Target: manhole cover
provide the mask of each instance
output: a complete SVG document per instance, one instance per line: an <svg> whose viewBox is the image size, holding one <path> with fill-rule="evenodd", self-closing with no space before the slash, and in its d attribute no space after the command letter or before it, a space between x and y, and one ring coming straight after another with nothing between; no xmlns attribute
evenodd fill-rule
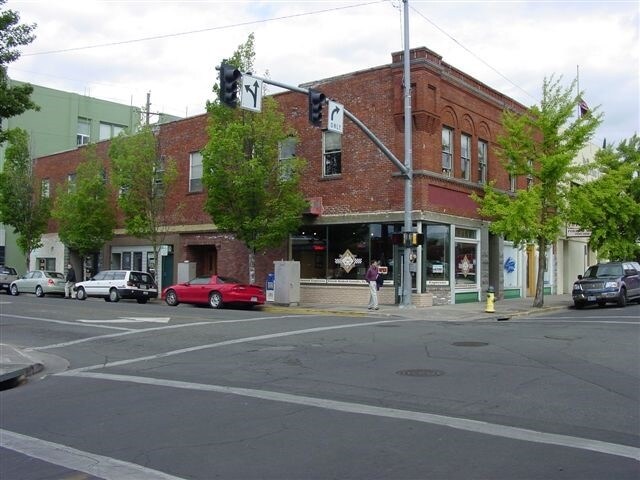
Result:
<svg viewBox="0 0 640 480"><path fill-rule="evenodd" d="M439 370L427 369L409 369L405 370L401 370L396 372L398 375L416 377L435 377L444 375L444 371Z"/></svg>
<svg viewBox="0 0 640 480"><path fill-rule="evenodd" d="M453 346L464 347L478 347L487 346L488 344L487 342L471 341L458 341L460 342L456 342L452 343Z"/></svg>

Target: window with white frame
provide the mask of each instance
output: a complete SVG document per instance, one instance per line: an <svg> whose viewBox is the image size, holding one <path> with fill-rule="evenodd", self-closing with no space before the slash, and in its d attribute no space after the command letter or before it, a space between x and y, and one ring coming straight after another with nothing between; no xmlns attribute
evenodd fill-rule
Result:
<svg viewBox="0 0 640 480"><path fill-rule="evenodd" d="M297 139L294 137L288 137L280 142L279 141L278 149L279 153L280 173L282 179L287 179L291 178L292 170L291 160L296 156Z"/></svg>
<svg viewBox="0 0 640 480"><path fill-rule="evenodd" d="M113 124L105 122L100 122L99 139L102 140L107 140L113 138L117 136L127 128L121 125Z"/></svg>
<svg viewBox="0 0 640 480"><path fill-rule="evenodd" d="M50 180L47 178L41 180L41 197L45 198L49 198L50 196Z"/></svg>
<svg viewBox="0 0 640 480"><path fill-rule="evenodd" d="M74 192L76 188L76 173L71 173L67 175L67 184L68 192Z"/></svg>
<svg viewBox="0 0 640 480"><path fill-rule="evenodd" d="M443 127L442 132L442 173L451 177L452 173L453 144L453 129L447 127Z"/></svg>
<svg viewBox="0 0 640 480"><path fill-rule="evenodd" d="M515 192L516 191L517 183L517 176L514 174L509 173L510 190L511 192Z"/></svg>
<svg viewBox="0 0 640 480"><path fill-rule="evenodd" d="M78 118L77 135L76 137L78 146L85 145L90 143L90 135L91 123L89 119L83 118Z"/></svg>
<svg viewBox="0 0 640 480"><path fill-rule="evenodd" d="M527 175L527 189L530 189L533 183L533 162L534 161L530 160L528 162L529 173Z"/></svg>
<svg viewBox="0 0 640 480"><path fill-rule="evenodd" d="M488 168L488 145L486 141L480 140L478 143L478 161L479 179L479 183L483 184L487 182Z"/></svg>
<svg viewBox="0 0 640 480"><path fill-rule="evenodd" d="M164 182L165 164L166 160L164 155L157 159L153 172L153 182L152 189L154 197L160 197L164 196Z"/></svg>
<svg viewBox="0 0 640 480"><path fill-rule="evenodd" d="M470 180L471 162L471 136L466 134L461 134L461 178L466 180Z"/></svg>
<svg viewBox="0 0 640 480"><path fill-rule="evenodd" d="M338 133L329 131L323 131L323 176L335 176L341 174L341 139L342 135Z"/></svg>
<svg viewBox="0 0 640 480"><path fill-rule="evenodd" d="M202 181L203 171L202 155L201 152L191 152L190 155L189 184L189 192L203 192L203 185Z"/></svg>

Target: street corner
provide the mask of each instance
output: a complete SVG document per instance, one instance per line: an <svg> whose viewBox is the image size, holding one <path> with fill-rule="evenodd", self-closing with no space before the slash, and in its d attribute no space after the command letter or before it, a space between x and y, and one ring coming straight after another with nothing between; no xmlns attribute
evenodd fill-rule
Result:
<svg viewBox="0 0 640 480"><path fill-rule="evenodd" d="M25 379L44 370L44 364L38 360L23 352L19 349L11 345L4 344L0 344L0 391L17 385Z"/></svg>

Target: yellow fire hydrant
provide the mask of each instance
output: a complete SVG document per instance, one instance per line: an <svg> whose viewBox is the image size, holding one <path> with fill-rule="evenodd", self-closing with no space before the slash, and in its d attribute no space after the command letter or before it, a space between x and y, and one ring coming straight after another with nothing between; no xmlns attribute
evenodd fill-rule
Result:
<svg viewBox="0 0 640 480"><path fill-rule="evenodd" d="M487 290L486 312L489 313L495 313L495 307L494 309L495 299L495 291L493 287L489 286Z"/></svg>

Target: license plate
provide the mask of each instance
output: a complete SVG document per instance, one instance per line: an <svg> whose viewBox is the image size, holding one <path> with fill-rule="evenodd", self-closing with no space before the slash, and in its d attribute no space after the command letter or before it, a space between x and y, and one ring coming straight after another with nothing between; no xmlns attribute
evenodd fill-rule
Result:
<svg viewBox="0 0 640 480"><path fill-rule="evenodd" d="M596 301L596 297L594 296L588 296L587 299L589 301Z"/></svg>
<svg viewBox="0 0 640 480"><path fill-rule="evenodd" d="M257 297L253 296L255 297L251 297L251 302L257 302Z"/></svg>
<svg viewBox="0 0 640 480"><path fill-rule="evenodd" d="M148 292L146 291L142 293L146 296L148 296Z"/></svg>

